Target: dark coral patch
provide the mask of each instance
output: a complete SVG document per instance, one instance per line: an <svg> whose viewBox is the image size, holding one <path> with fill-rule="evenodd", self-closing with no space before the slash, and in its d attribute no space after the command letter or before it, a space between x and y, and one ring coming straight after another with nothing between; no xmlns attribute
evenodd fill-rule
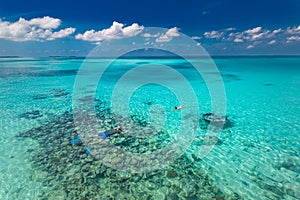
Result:
<svg viewBox="0 0 300 200"><path fill-rule="evenodd" d="M60 97L69 95L69 92L66 91L66 89L53 89L52 92L54 97Z"/></svg>
<svg viewBox="0 0 300 200"><path fill-rule="evenodd" d="M150 101L146 102L143 103L147 105L152 105L152 102Z"/></svg>
<svg viewBox="0 0 300 200"><path fill-rule="evenodd" d="M204 121L204 125L206 125L210 124L217 127L221 127L226 128L233 127L234 123L232 121L231 122L227 116L223 116L217 115L213 113L207 113L202 115L202 121Z"/></svg>
<svg viewBox="0 0 300 200"><path fill-rule="evenodd" d="M38 95L33 95L32 98L32 100L39 100L48 98L48 95L44 94L36 94Z"/></svg>
<svg viewBox="0 0 300 200"><path fill-rule="evenodd" d="M166 172L168 173L165 175L169 178L176 178L178 175L176 171L174 170L170 170Z"/></svg>
<svg viewBox="0 0 300 200"><path fill-rule="evenodd" d="M30 119L34 119L44 116L39 112L41 111L36 110L35 111L27 112L24 113L18 116L21 118Z"/></svg>

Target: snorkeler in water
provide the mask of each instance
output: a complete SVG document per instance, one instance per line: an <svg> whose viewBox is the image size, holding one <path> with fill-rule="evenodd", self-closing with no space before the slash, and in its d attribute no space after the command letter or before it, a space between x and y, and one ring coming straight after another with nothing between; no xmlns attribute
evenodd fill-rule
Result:
<svg viewBox="0 0 300 200"><path fill-rule="evenodd" d="M109 131L102 132L95 135L88 136L85 138L94 138L99 137L97 141L89 143L87 146L86 153L89 154L90 152L90 145L95 144L101 142L110 136L117 133L121 133L122 129L119 125L116 129ZM71 140L71 143L74 144L80 141L81 139L81 137Z"/></svg>
<svg viewBox="0 0 300 200"><path fill-rule="evenodd" d="M174 109L174 110L178 111L182 109L182 108L186 108L186 106L184 106L183 104L179 106L175 106Z"/></svg>

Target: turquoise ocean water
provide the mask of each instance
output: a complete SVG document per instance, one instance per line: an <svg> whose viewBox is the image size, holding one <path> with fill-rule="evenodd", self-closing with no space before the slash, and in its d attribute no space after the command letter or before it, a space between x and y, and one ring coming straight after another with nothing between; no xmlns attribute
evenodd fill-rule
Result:
<svg viewBox="0 0 300 200"><path fill-rule="evenodd" d="M131 173L124 171L119 171L104 165L93 155L85 155L85 144L71 145L70 140L78 136L72 120L72 98L74 83L79 69L84 59L72 58L0 58L0 144L1 148L0 165L0 199L181 199L299 199L300 195L300 63L300 57L219 57L214 60L222 76L226 93L227 116L231 124L223 129L214 149L202 160L196 155L203 142L207 127L201 118L202 114L211 112L210 96L204 81L195 74L195 70L179 59L122 59L117 61L99 84L96 95L88 88L82 88L82 103L90 97L95 98L95 110L103 131L114 127L114 117L122 115L123 109L118 113L111 113L109 100L115 83L123 73L135 66L147 64L162 64L170 66L187 77L195 92L198 102L192 102L188 95L183 103L191 108L185 108L184 113L199 108L200 115L199 126L191 144L181 156L165 168L145 173ZM109 141L125 150L137 153L150 153L165 147L176 135L180 113L172 111L172 107L181 103L176 99L176 95L166 88L156 84L148 84L134 91L129 100L128 109L130 116L136 123L135 129L129 130L130 134L112 136ZM149 137L138 137L151 123L148 112L155 107L167 117L164 127ZM84 62L101 67L101 59L92 59ZM177 80L166 80L170 83L178 86L183 85ZM116 159L111 152L111 160ZM124 86L124 94L128 87ZM200 58L197 62L204 62Z"/></svg>

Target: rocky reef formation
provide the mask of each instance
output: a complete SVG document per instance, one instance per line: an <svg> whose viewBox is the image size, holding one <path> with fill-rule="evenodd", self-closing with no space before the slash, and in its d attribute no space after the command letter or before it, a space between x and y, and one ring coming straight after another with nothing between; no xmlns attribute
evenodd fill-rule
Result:
<svg viewBox="0 0 300 200"><path fill-rule="evenodd" d="M184 155L166 168L146 173L131 173L124 171L115 170L106 166L93 155L87 155L85 152L86 146L81 141L76 145L72 145L69 141L78 136L77 130L74 124L73 116L69 111L41 126L19 134L19 138L23 140L29 137L37 141L40 148L31 150L33 166L37 172L33 178L37 181L41 182L44 186L39 195L40 199L160 199L239 199L240 197L236 194L232 196L227 195L217 187L212 182L207 171L203 167ZM149 153L163 147L164 142L166 138L163 131L156 133L154 139L136 138L131 135L127 135L113 136L109 138L111 143L122 148L127 151L138 153ZM96 106L98 112L98 116L105 127L108 129L115 125L115 121L105 104L98 102ZM146 126L142 122L141 127ZM136 120L137 124L141 121Z"/></svg>

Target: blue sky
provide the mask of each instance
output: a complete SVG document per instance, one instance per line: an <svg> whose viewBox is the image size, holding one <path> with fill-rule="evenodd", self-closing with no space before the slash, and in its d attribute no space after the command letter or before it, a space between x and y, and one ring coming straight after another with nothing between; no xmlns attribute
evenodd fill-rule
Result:
<svg viewBox="0 0 300 200"><path fill-rule="evenodd" d="M38 0L20 1L1 1L0 14L0 56L10 55L27 56L70 55L85 56L98 44L104 41L118 39L124 37L131 37L141 33L142 27L162 27L170 30L169 34L180 32L192 37L212 55L246 55L263 54L300 55L300 5L299 0L254 0L250 1L222 0L186 0L182 1L158 0L144 1L140 0L126 1L103 1L95 0L75 2L70 0L64 1L54 0L42 3ZM159 42L170 42L165 33L165 38ZM163 33L157 36L158 42ZM111 37L117 33L119 37Z"/></svg>

